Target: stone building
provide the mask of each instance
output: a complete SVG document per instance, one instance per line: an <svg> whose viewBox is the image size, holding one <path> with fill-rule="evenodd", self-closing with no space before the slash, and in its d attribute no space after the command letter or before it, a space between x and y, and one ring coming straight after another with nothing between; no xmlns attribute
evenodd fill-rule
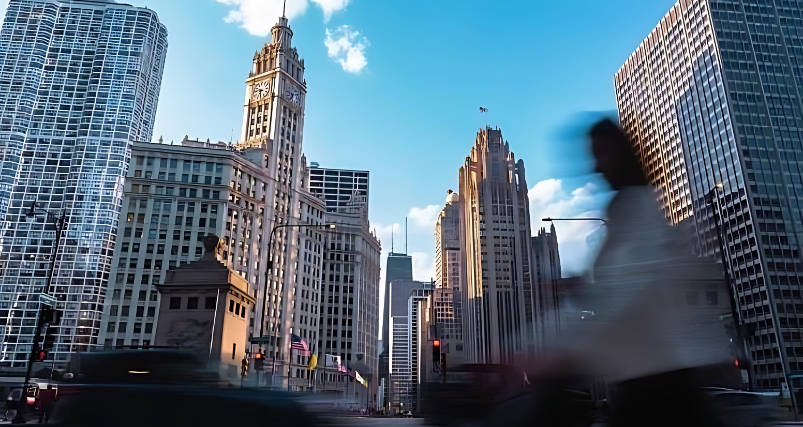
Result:
<svg viewBox="0 0 803 427"><path fill-rule="evenodd" d="M528 194L523 160L516 160L500 130L487 127L478 133L475 143L459 174L460 184L459 201L461 220L460 246L466 250L466 286L463 295L464 336L466 356L470 362L518 365L526 364L528 355L534 354L543 337L537 336L535 311L538 304L531 268L530 224Z"/></svg>
<svg viewBox="0 0 803 427"><path fill-rule="evenodd" d="M164 284L156 285L161 296L159 308L159 321L155 341L156 345L207 353L210 361L217 365L221 375L233 383L238 384L243 360L247 357L249 316L256 301L248 292L248 284L246 280L216 259L215 249L222 241L217 236L209 235L204 237L205 254L198 260L169 271Z"/></svg>

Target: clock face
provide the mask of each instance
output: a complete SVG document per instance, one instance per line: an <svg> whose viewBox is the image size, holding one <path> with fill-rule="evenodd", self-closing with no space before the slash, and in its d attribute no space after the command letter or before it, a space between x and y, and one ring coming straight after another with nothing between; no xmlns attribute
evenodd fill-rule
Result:
<svg viewBox="0 0 803 427"><path fill-rule="evenodd" d="M301 102L301 93L299 89L293 85L289 85L285 93L285 98L296 107L300 106Z"/></svg>
<svg viewBox="0 0 803 427"><path fill-rule="evenodd" d="M270 85L268 81L264 81L257 84L254 88L252 96L253 100L259 100L268 97L270 93Z"/></svg>

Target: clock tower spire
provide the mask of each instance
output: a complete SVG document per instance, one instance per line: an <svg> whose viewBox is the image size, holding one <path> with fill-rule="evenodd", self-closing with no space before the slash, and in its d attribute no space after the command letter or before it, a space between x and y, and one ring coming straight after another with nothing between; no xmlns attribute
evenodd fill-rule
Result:
<svg viewBox="0 0 803 427"><path fill-rule="evenodd" d="M265 178L265 207L262 218L265 232L269 233L275 225L297 223L301 215L299 197L305 164L302 154L305 102L307 91L304 75L305 65L296 48L292 46L293 33L284 12L271 30L270 41L255 52L251 69L246 80L243 124L241 138L237 146L252 161L261 165ZM260 298L267 302L266 295L272 295L272 303L288 304L292 299L290 278L295 277L294 265L284 254L296 253L291 248L297 244L297 230L287 229L277 233L274 245L267 253L273 255L268 265L272 266L269 283L259 288ZM254 332L264 336L280 336L282 343L290 343L291 318L289 308L262 312L263 307L258 307ZM280 351L283 355L289 350L289 346L280 346L268 345L268 351ZM278 317L283 311L285 318Z"/></svg>

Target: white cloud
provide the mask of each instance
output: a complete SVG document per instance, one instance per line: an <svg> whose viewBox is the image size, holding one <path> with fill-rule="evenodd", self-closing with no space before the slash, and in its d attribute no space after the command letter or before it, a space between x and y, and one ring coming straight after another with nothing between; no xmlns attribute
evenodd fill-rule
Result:
<svg viewBox="0 0 803 427"><path fill-rule="evenodd" d="M253 35L263 37L270 34L270 29L278 22L278 18L282 16L284 4L283 0L216 0L220 3L226 4L232 8L225 19L226 23L236 23ZM308 0L288 0L286 7L286 18L291 19L302 15L306 12L308 5Z"/></svg>
<svg viewBox="0 0 803 427"><path fill-rule="evenodd" d="M434 258L431 258L428 253L420 252L415 252L411 254L413 261L413 279L418 281L427 282L434 279L435 268L434 263Z"/></svg>
<svg viewBox="0 0 803 427"><path fill-rule="evenodd" d="M226 23L236 23L253 35L263 37L268 35L271 29L282 15L285 0L216 0L232 8L225 19ZM345 9L351 0L312 0L312 2L320 6L324 15L324 21L328 22L334 13ZM309 0L287 0L285 16L291 20L305 14L309 4Z"/></svg>
<svg viewBox="0 0 803 427"><path fill-rule="evenodd" d="M367 64L367 60L365 56L365 50L370 44L368 40L362 36L360 32L352 29L347 25L342 25L333 31L328 29L326 31L326 38L324 42L328 50L328 56L340 64L345 71L352 73L359 74Z"/></svg>
<svg viewBox="0 0 803 427"><path fill-rule="evenodd" d="M335 12L345 9L350 2L350 0L311 0L322 8L324 15L324 22L327 23Z"/></svg>
<svg viewBox="0 0 803 427"><path fill-rule="evenodd" d="M441 210L441 205L430 205L425 208L414 207L409 211L408 216L414 227L420 228L428 232L434 233L437 220Z"/></svg>
<svg viewBox="0 0 803 427"><path fill-rule="evenodd" d="M598 185L589 182L569 193L564 189L563 180L551 179L537 183L529 192L531 221L534 235L542 227L549 228L550 224L540 220L547 217L558 218L577 218L602 217L604 208L612 195L609 191L600 189ZM562 268L564 277L582 274L588 270L593 260L593 248L589 248L586 238L601 227L603 223L596 221L556 221L555 225L559 243Z"/></svg>

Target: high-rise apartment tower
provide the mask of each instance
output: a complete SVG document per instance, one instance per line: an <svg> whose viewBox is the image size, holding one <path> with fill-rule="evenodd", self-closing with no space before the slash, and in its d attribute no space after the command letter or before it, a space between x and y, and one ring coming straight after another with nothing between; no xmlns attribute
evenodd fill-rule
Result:
<svg viewBox="0 0 803 427"><path fill-rule="evenodd" d="M58 300L57 308L65 312L60 326L48 329L48 341L54 344L47 363L54 359L56 369L66 367L70 352L84 352L96 348L118 228L118 219L123 199L123 186L133 141L151 139L167 47L167 32L154 11L110 1L69 0L10 1L0 36L0 65L4 71L0 79L0 158L2 162L0 185L0 318L5 326L0 329L5 344L0 355L0 366L15 368L25 367L31 348L38 307L36 295L45 292L53 245L58 244L51 292ZM38 210L66 215L68 224L63 234L57 237L54 221L39 214L35 223L27 223L25 217L35 203Z"/></svg>

